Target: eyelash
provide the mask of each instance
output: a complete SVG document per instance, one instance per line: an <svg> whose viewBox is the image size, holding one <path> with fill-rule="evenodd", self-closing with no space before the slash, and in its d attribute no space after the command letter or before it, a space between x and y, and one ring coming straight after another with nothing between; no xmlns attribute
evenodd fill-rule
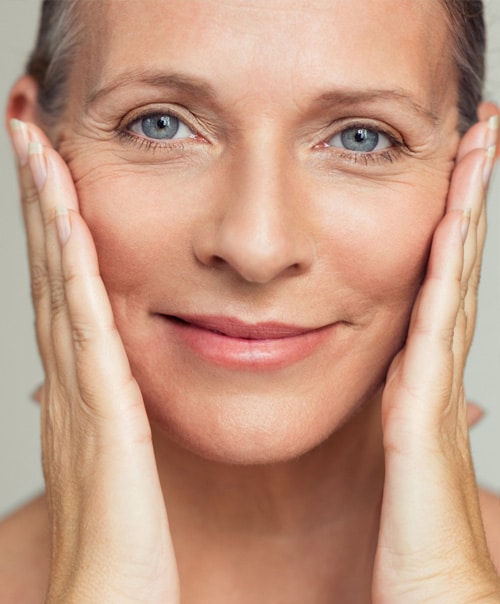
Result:
<svg viewBox="0 0 500 604"><path fill-rule="evenodd" d="M327 153L331 153L334 148L335 155L348 163L367 166L371 164L394 163L400 156L404 147L404 143L385 130L372 124L368 124L361 122L357 122L345 125L339 132L349 129L356 128L371 130L383 135L390 141L391 147L378 152L358 152L331 146L325 141L315 146ZM138 121L157 116L162 111L155 111L137 115L116 130L117 137L124 143L133 145L141 151L149 152L162 151L166 149L175 150L185 150L186 142L195 140L199 142L204 139L196 135L192 138L185 138L160 141L134 134L129 130L132 124ZM165 113L178 119L191 129L195 130L179 115L171 110ZM327 140L331 140L335 134L329 136Z"/></svg>
<svg viewBox="0 0 500 604"><path fill-rule="evenodd" d="M393 148L378 152L353 152L336 148L337 152L341 159L349 163L367 166L371 164L393 163L397 160L401 153L400 145Z"/></svg>
<svg viewBox="0 0 500 604"><path fill-rule="evenodd" d="M118 138L124 143L133 145L141 151L147 151L165 150L166 144L161 142L134 134L125 129L121 129L117 131ZM169 148L180 149L184 148L184 139L179 139L174 141L170 141L168 144Z"/></svg>

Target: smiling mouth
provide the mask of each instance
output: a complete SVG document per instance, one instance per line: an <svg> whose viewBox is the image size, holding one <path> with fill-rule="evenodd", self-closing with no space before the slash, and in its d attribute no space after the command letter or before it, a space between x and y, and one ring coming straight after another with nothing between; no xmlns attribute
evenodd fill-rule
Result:
<svg viewBox="0 0 500 604"><path fill-rule="evenodd" d="M278 370L292 365L297 362L308 358L334 334L342 323L333 323L316 328L311 328L276 322L247 323L235 318L215 316L187 316L161 315L165 331L165 338L178 348L179 355L183 356L187 353L204 362L231 370L268 371Z"/></svg>
<svg viewBox="0 0 500 604"><path fill-rule="evenodd" d="M295 337L323 329L325 327L313 328L307 328L289 325L276 322L267 322L252 324L245 323L233 318L209 317L188 317L184 318L165 314L166 318L182 326L190 326L208 331L215 334L229 338L248 340L276 340Z"/></svg>

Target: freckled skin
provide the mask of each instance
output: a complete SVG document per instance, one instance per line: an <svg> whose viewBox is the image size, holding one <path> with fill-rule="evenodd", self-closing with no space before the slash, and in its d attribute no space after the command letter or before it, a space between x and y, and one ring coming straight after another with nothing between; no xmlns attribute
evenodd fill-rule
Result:
<svg viewBox="0 0 500 604"><path fill-rule="evenodd" d="M74 176L84 216L96 241L101 270L127 351L154 425L202 456L237 462L286 460L313 448L335 431L361 404L375 398L391 360L404 341L408 318L424 269L432 233L442 215L458 137L456 104L443 21L430 18L429 7L409 0L276 2L271 10L265 2L150 1L146 4L111 0L98 21L92 18L92 51L78 56L88 58L86 79L73 80L65 125L69 125L60 148ZM177 315L183 313L233 316L249 322L280 321L312 328L343 321L339 329L311 356L290 367L264 372L235 371L213 366L191 354L165 330L157 313ZM148 150L118 138L115 131L139 108L153 105L166 111L177 106L195 127L198 137L171 148ZM215 92L213 104L174 92L137 87L111 94L86 111L81 99L91 85L104 84L121 71L153 69L205 78ZM400 137L406 144L389 160L352 163L335 150L321 147L335 132L331 125L350 118L370 120ZM352 113L334 106L318 109L313 102L322 91L344 89L403 89L439 118L432 126L398 102L357 105Z"/></svg>

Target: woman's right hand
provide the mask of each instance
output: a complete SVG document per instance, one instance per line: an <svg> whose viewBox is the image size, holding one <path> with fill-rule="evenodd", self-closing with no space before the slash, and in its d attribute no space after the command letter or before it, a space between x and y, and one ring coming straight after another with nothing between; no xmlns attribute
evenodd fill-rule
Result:
<svg viewBox="0 0 500 604"><path fill-rule="evenodd" d="M42 396L42 451L51 525L52 545L51 570L47 604L114 603L141 602L171 604L179 602L179 589L175 558L153 450L150 427L139 388L133 377L121 339L114 323L111 307L99 272L96 252L91 235L78 210L78 200L68 168L38 128L12 120L11 135L18 159L19 177L28 242L33 299L35 310L37 338L45 373L45 385Z"/></svg>

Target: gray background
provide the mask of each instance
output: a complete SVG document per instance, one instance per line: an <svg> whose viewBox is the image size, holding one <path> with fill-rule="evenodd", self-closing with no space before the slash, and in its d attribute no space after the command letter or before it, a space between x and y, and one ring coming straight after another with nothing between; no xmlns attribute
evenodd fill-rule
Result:
<svg viewBox="0 0 500 604"><path fill-rule="evenodd" d="M0 131L0 179L2 190L0 213L0 449L0 517L42 488L39 437L39 410L29 397L42 378L33 332L33 316L30 299L24 235L19 207L14 167L6 134ZM472 441L478 475L481 483L500 491L500 470L498 461L500 456L500 252L500 176L494 179L489 201L490 215L490 228L481 287L478 328L467 372L468 396L486 408L487 416L472 432ZM0 97L3 109L10 85L20 73L33 40L40 0L0 0ZM487 98L500 100L500 0L487 0L487 17L490 29L489 68Z"/></svg>

